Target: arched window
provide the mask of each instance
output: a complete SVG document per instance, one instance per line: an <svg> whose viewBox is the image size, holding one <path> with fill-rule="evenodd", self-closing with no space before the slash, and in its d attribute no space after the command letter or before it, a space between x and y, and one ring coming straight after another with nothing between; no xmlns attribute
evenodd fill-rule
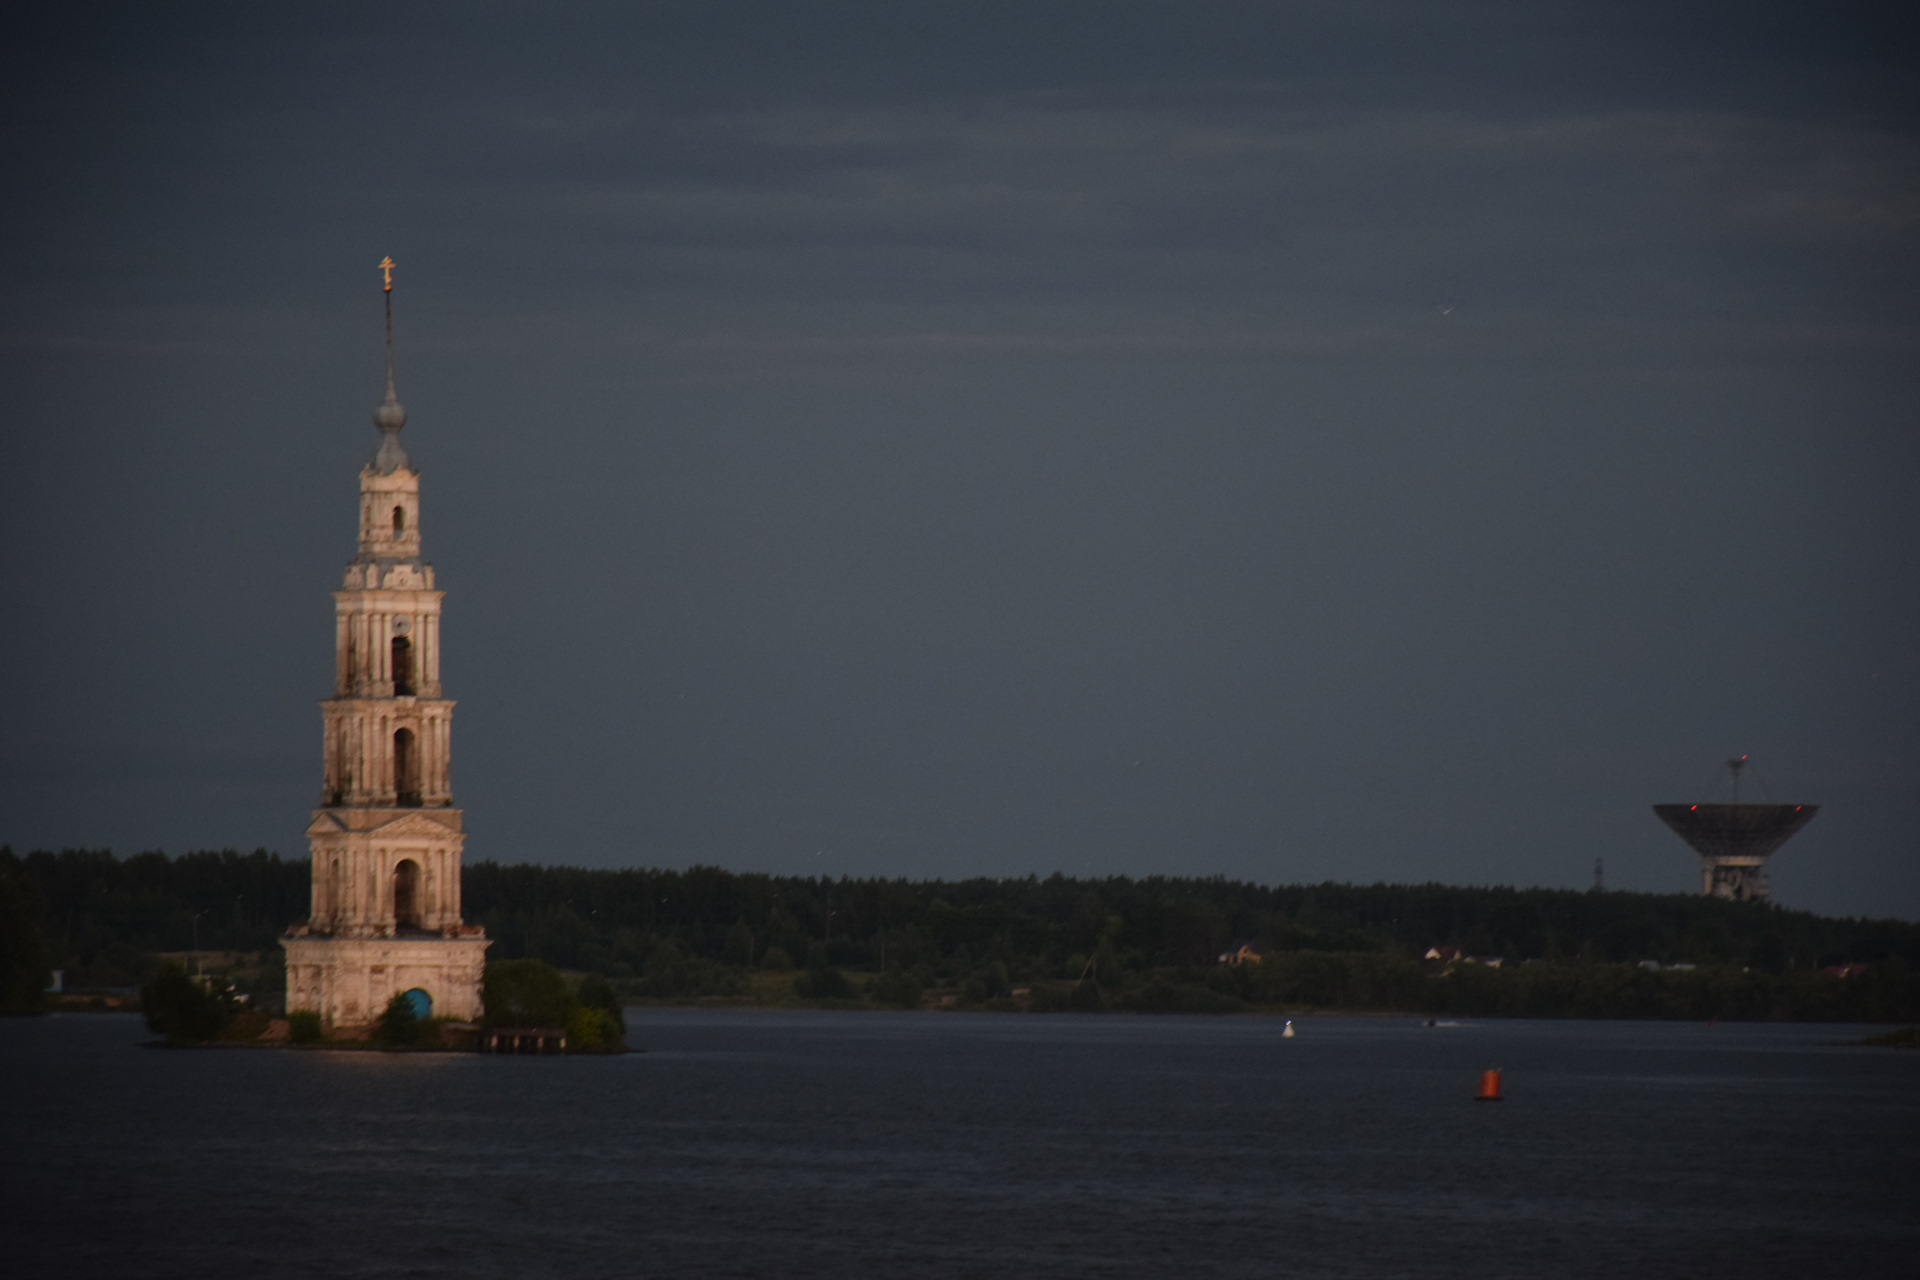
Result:
<svg viewBox="0 0 1920 1280"><path fill-rule="evenodd" d="M420 764L415 736L409 728L396 729L393 740L394 778L397 804L401 806L417 806L421 805Z"/></svg>
<svg viewBox="0 0 1920 1280"><path fill-rule="evenodd" d="M352 784L351 758L349 754L350 740L346 724L342 723L338 727L334 757L333 783L330 793L330 805L343 806Z"/></svg>
<svg viewBox="0 0 1920 1280"><path fill-rule="evenodd" d="M391 642L391 671L395 696L405 696L414 694L413 659L410 637L396 635Z"/></svg>
<svg viewBox="0 0 1920 1280"><path fill-rule="evenodd" d="M396 927L421 928L419 894L420 866L411 859L404 859L395 867L393 887L394 913Z"/></svg>
<svg viewBox="0 0 1920 1280"><path fill-rule="evenodd" d="M406 520L405 510L403 506L394 506L392 513L392 519L393 533L397 536L404 533Z"/></svg>

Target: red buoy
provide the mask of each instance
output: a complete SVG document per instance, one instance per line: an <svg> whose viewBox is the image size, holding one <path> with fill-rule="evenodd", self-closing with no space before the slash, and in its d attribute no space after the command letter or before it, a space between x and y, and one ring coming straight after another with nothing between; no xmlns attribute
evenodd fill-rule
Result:
<svg viewBox="0 0 1920 1280"><path fill-rule="evenodd" d="M1475 1097L1475 1101L1503 1101L1500 1091L1500 1079L1501 1073L1499 1069L1490 1069L1481 1073L1479 1091Z"/></svg>

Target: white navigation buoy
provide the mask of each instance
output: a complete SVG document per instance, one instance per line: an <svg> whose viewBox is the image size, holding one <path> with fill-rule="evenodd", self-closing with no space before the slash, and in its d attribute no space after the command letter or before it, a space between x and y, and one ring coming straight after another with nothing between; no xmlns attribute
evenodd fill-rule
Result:
<svg viewBox="0 0 1920 1280"><path fill-rule="evenodd" d="M1285 1023L1282 1033L1282 1038L1290 1038L1294 1037L1296 1033L1291 1020L1289 1018Z"/></svg>

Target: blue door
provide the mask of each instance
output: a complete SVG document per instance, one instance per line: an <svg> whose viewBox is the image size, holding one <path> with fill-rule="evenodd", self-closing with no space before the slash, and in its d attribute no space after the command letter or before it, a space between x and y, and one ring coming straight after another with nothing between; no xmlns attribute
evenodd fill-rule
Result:
<svg viewBox="0 0 1920 1280"><path fill-rule="evenodd" d="M404 993L405 997L411 1005L416 1017L420 1019L425 1019L431 1016L432 1002L430 995L422 989L414 988Z"/></svg>

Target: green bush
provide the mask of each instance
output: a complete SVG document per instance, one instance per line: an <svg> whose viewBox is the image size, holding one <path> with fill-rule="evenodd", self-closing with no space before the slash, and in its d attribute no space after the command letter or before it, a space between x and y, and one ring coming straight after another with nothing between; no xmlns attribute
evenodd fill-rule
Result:
<svg viewBox="0 0 1920 1280"><path fill-rule="evenodd" d="M625 1026L620 1000L611 983L600 975L589 975L580 982L576 995L579 1006L568 1026L568 1051L582 1052L609 1051L623 1047Z"/></svg>
<svg viewBox="0 0 1920 1280"><path fill-rule="evenodd" d="M202 1043L215 1039L232 1015L234 1008L230 987L217 977L200 981L190 976L179 965L165 964L141 990L142 1009L149 1027L175 1045Z"/></svg>
<svg viewBox="0 0 1920 1280"><path fill-rule="evenodd" d="M219 1040L226 1043L247 1044L258 1042L271 1026L272 1018L268 1013L243 1008L228 1019L221 1031Z"/></svg>
<svg viewBox="0 0 1920 1280"><path fill-rule="evenodd" d="M562 974L551 966L534 959L491 961L485 966L483 982L484 1023L489 1026L563 1028L568 1027L578 1002Z"/></svg>
<svg viewBox="0 0 1920 1280"><path fill-rule="evenodd" d="M1240 997L1259 1003L1344 1008L1421 1010L1432 998L1428 976L1419 962L1404 957L1375 952L1343 953L1302 950L1272 954L1256 964L1242 966ZM1473 981L1481 974L1496 974L1500 971L1474 966L1460 966L1456 972L1471 970L1462 981Z"/></svg>
<svg viewBox="0 0 1920 1280"><path fill-rule="evenodd" d="M295 1044L310 1044L319 1042L323 1037L320 1014L313 1010L302 1009L289 1011L287 1018L289 1026L289 1040Z"/></svg>
<svg viewBox="0 0 1920 1280"><path fill-rule="evenodd" d="M624 1019L621 1001L611 982L601 975L593 974L583 978L576 992L576 996L581 1005L600 1009L608 1013L616 1025L624 1031Z"/></svg>
<svg viewBox="0 0 1920 1280"><path fill-rule="evenodd" d="M960 1001L967 1004L987 1004L1006 1000L1011 996L1012 986L1008 968L1004 962L995 961L977 969L961 982Z"/></svg>
<svg viewBox="0 0 1920 1280"><path fill-rule="evenodd" d="M761 957L760 966L763 970L775 972L788 972L794 968L794 963L789 953L779 946L771 946Z"/></svg>
<svg viewBox="0 0 1920 1280"><path fill-rule="evenodd" d="M909 1009L916 1009L921 1005L924 988L919 980L911 974L902 971L896 965L869 984L867 994L874 1003L886 1007Z"/></svg>
<svg viewBox="0 0 1920 1280"><path fill-rule="evenodd" d="M687 956L673 941L668 940L655 947L646 958L643 975L634 988L640 998L668 1000L705 997L731 997L744 994L746 987L745 971L708 959Z"/></svg>
<svg viewBox="0 0 1920 1280"><path fill-rule="evenodd" d="M753 963L755 943L753 933L743 918L737 918L723 941L723 958L730 964L749 968Z"/></svg>
<svg viewBox="0 0 1920 1280"><path fill-rule="evenodd" d="M1125 984L1126 973L1110 937L1103 936L1094 950L1089 978L1106 988L1115 989Z"/></svg>
<svg viewBox="0 0 1920 1280"><path fill-rule="evenodd" d="M1048 985L1032 987L1030 1011L1042 1013L1083 1012L1097 1012L1108 1008L1107 999L1096 982L1090 978L1066 987Z"/></svg>
<svg viewBox="0 0 1920 1280"><path fill-rule="evenodd" d="M1097 1012L1107 1008L1107 1001L1098 983L1091 977L1076 984L1072 992L1069 1003L1073 1010L1083 1012Z"/></svg>
<svg viewBox="0 0 1920 1280"><path fill-rule="evenodd" d="M376 1024L374 1036L376 1042L388 1048L419 1047L423 1039L422 1030L426 1031L437 1040L437 1029L430 1022L420 1019L411 1001L405 993L398 993L392 996Z"/></svg>
<svg viewBox="0 0 1920 1280"><path fill-rule="evenodd" d="M1040 1013L1057 1013L1070 1011L1072 1007L1070 989L1048 986L1035 986L1031 992L1030 1011Z"/></svg>
<svg viewBox="0 0 1920 1280"><path fill-rule="evenodd" d="M1228 1013L1244 1011L1247 1007L1243 1001L1231 995L1224 995L1206 986L1198 984L1176 984L1156 976L1144 987L1126 994L1120 998L1121 1007L1133 1012L1150 1013Z"/></svg>
<svg viewBox="0 0 1920 1280"><path fill-rule="evenodd" d="M857 998L858 992L843 972L835 967L827 966L802 973L796 977L793 988L795 995L804 1000L848 1000Z"/></svg>
<svg viewBox="0 0 1920 1280"><path fill-rule="evenodd" d="M567 1037L567 1051L571 1053L608 1052L622 1047L624 1042L620 1026L606 1009L583 1005L575 1010L566 1027Z"/></svg>

